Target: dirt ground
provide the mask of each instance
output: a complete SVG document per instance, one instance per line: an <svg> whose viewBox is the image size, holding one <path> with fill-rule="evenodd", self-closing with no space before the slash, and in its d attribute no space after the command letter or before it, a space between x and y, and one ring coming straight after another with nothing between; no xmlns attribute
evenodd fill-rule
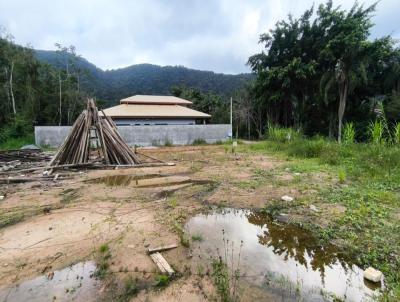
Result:
<svg viewBox="0 0 400 302"><path fill-rule="evenodd" d="M320 184L325 175L299 175L285 169L285 160L248 153L233 154L226 146L189 146L185 147L168 147L142 150L143 153L177 164L170 166L112 170L86 171L69 179L50 184L33 183L8 185L2 188L7 194L5 199L0 202L0 213L12 222L0 230L0 287L10 287L40 275L47 274L78 262L90 259L97 261L99 247L106 243L110 248L109 270L112 274L114 284L118 284L131 275L144 285L132 301L207 301L216 299L216 292L211 279L207 274L200 276L194 273L196 269L191 258L191 249L182 245L182 235L180 228L194 214L208 209L210 205L243 208L261 208L285 195L295 197L314 194L313 186ZM148 247L161 246L177 242L179 247L162 254L180 276L163 289L155 290L151 285L158 270L146 252ZM318 210L330 215L340 215L341 210L322 207ZM106 297L111 282L106 282L99 294ZM258 292L253 289L247 297L251 301ZM299 178L307 180L307 185L298 186ZM305 204L304 209L313 220L312 213ZM319 218L323 224L324 219L320 212Z"/></svg>

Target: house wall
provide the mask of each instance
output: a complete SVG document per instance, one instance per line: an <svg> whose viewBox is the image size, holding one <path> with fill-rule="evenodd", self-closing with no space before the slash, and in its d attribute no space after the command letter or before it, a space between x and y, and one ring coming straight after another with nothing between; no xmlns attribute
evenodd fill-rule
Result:
<svg viewBox="0 0 400 302"><path fill-rule="evenodd" d="M214 143L218 141L226 141L229 137L229 133L231 133L231 125L227 124L209 124L205 125L164 125L160 126L156 125L152 126L118 126L118 130L128 145L133 146L135 145L140 146L163 145L169 143L176 145L184 145L193 143L194 140L199 139L203 139L208 143ZM35 126L35 143L39 146L57 147L63 143L71 128L70 126Z"/></svg>
<svg viewBox="0 0 400 302"><path fill-rule="evenodd" d="M134 126L143 125L188 125L195 124L195 119L119 119L113 118L113 121L118 125L125 125L123 126L130 125Z"/></svg>

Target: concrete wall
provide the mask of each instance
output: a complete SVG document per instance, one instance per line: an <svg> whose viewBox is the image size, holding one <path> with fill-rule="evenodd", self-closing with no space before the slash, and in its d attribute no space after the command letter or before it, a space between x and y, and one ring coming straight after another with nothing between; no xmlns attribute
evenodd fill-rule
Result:
<svg viewBox="0 0 400 302"><path fill-rule="evenodd" d="M118 130L129 146L139 145L140 146L163 145L168 142L177 145L191 144L196 139L203 139L208 143L214 143L218 141L226 141L231 130L230 124L219 124L217 125L210 124L206 125L176 125L132 126L118 126ZM64 141L70 130L70 126L35 126L35 143L40 146L58 147Z"/></svg>

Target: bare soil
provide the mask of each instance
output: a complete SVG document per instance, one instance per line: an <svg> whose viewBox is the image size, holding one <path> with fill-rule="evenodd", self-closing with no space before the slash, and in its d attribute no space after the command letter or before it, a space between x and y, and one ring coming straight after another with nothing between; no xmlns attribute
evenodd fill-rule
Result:
<svg viewBox="0 0 400 302"><path fill-rule="evenodd" d="M0 202L0 216L10 219L10 224L0 229L0 283L2 287L10 287L19 283L87 259L96 259L100 245L109 244L111 257L109 270L120 283L128 276L133 276L145 284L153 284L158 269L146 253L147 247L178 243L180 247L162 254L181 276L159 291L150 286L140 291L131 301L200 301L215 300L217 296L210 275L197 276L191 263L191 249L181 245L181 237L176 225L183 226L189 217L207 209L210 205L243 208L262 208L286 194L295 198L306 195L312 197L316 192L312 187L321 184L321 178L307 175L297 175L284 170L285 160L248 153L233 154L223 146L189 146L184 147L168 147L140 150L144 153L162 160L175 162L176 166L87 171L70 179L48 184L36 183L14 184L0 188L7 193L6 198ZM297 219L320 219L322 225L326 215L339 215L344 209L318 204L318 216L309 210L307 203L293 217ZM105 177L127 175L141 177L149 176L159 174L144 186L137 185L133 182L111 185L100 181ZM257 291L244 288L249 301L259 297ZM107 296L107 288L103 288L101 295Z"/></svg>

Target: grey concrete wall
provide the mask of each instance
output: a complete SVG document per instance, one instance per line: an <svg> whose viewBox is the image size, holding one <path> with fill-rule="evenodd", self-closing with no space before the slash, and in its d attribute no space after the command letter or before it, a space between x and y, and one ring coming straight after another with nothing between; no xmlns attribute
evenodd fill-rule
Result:
<svg viewBox="0 0 400 302"><path fill-rule="evenodd" d="M142 126L118 126L118 130L129 146L139 145L140 146L163 145L167 143L171 143L175 145L181 145L190 144L197 139L203 139L208 143L214 143L218 141L226 141L231 130L230 124L210 124L206 125L164 125ZM71 127L67 126L35 126L35 143L40 146L57 147L62 144L69 132Z"/></svg>

